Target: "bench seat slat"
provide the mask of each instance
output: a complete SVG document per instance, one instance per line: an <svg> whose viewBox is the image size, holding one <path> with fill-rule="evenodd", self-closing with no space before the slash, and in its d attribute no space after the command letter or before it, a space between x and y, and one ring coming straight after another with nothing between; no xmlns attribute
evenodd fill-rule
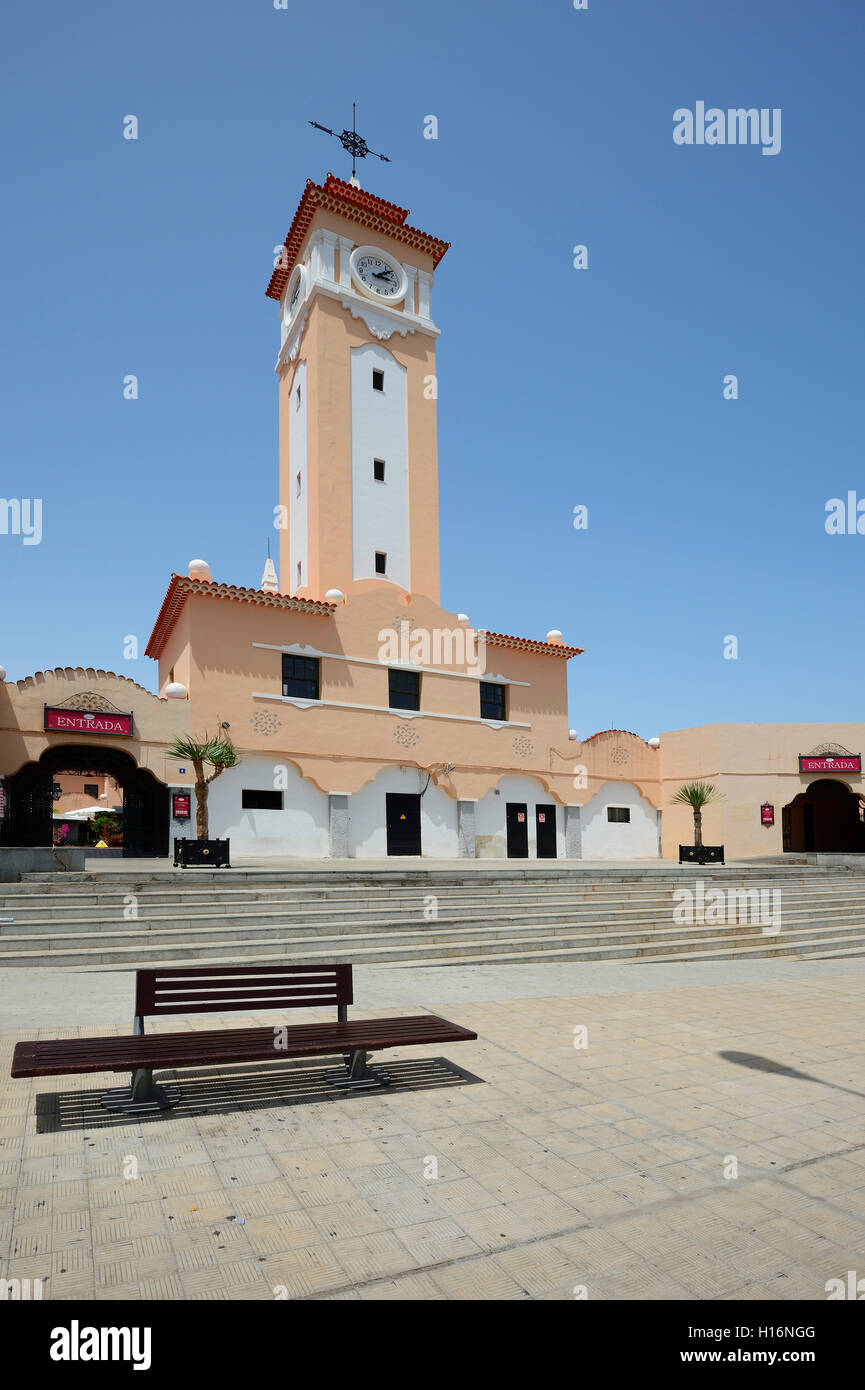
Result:
<svg viewBox="0 0 865 1390"><path fill-rule="evenodd" d="M376 1051L393 1047L477 1039L476 1033L435 1015L419 1016L239 1029L45 1041L25 1041L15 1045L11 1076L24 1077L167 1068L336 1054L357 1049ZM275 1046L275 1027L279 1029L280 1047Z"/></svg>

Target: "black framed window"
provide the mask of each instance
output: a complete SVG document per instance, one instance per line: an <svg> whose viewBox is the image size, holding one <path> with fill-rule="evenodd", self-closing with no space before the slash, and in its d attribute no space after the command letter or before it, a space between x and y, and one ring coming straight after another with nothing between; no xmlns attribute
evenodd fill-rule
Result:
<svg viewBox="0 0 865 1390"><path fill-rule="evenodd" d="M393 669L389 669L389 708L420 710L420 674L415 672Z"/></svg>
<svg viewBox="0 0 865 1390"><path fill-rule="evenodd" d="M488 682L480 682L480 718L506 722L506 686Z"/></svg>
<svg viewBox="0 0 865 1390"><path fill-rule="evenodd" d="M84 784L84 794L95 798L99 798L99 791L98 784Z"/></svg>
<svg viewBox="0 0 865 1390"><path fill-rule="evenodd" d="M385 482L385 460L376 458L373 460L374 468L374 480Z"/></svg>
<svg viewBox="0 0 865 1390"><path fill-rule="evenodd" d="M282 659L282 690L283 696L313 700L319 700L319 659L285 653Z"/></svg>
<svg viewBox="0 0 865 1390"><path fill-rule="evenodd" d="M283 792L274 790L242 789L242 809L264 809L283 810Z"/></svg>
<svg viewBox="0 0 865 1390"><path fill-rule="evenodd" d="M380 392L384 392L384 371L381 369L372 369L372 389Z"/></svg>
<svg viewBox="0 0 865 1390"><path fill-rule="evenodd" d="M375 552L375 574L386 575L387 556L385 552Z"/></svg>
<svg viewBox="0 0 865 1390"><path fill-rule="evenodd" d="M608 822L619 823L630 823L630 808L624 807L611 807L607 807L607 814Z"/></svg>

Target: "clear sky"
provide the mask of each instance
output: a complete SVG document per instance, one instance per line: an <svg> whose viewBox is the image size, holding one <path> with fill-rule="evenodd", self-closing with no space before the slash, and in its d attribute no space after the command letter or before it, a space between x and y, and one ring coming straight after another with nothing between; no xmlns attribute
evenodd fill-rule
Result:
<svg viewBox="0 0 865 1390"><path fill-rule="evenodd" d="M583 737L611 725L643 734L714 721L863 720L863 535L827 535L827 499L863 497L863 6L859 0L611 0L474 3L458 0L273 5L273 0L149 0L145 5L44 3L8 9L3 30L1 496L43 499L42 543L0 533L0 660L12 680L56 664L111 668L155 688L155 662L123 658L127 634L145 646L170 574L203 555L220 581L258 585L276 501L278 308L263 293L306 179L350 171L345 153L307 121L343 128L358 101L358 130L393 162L368 161L358 170L365 188L411 209L411 223L454 244L437 273L442 602L482 627L539 638L554 626L587 652L570 663L570 723ZM674 110L704 107L781 109L781 147L674 144ZM139 400L123 400L123 378L139 377ZM123 139L124 115L139 119L139 140ZM588 506L588 529L573 529L574 506ZM726 374L738 377L738 400L723 399ZM438 117L438 140L423 138L425 115ZM573 268L576 244L588 247L588 269ZM738 638L738 660L724 659L725 637Z"/></svg>

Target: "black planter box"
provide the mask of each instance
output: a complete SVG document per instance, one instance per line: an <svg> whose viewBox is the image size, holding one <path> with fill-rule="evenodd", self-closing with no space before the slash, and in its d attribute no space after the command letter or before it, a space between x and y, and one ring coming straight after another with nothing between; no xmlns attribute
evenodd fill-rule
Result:
<svg viewBox="0 0 865 1390"><path fill-rule="evenodd" d="M724 845L714 846L705 845L701 846L679 845L679 863L694 863L699 864L718 863L725 864Z"/></svg>
<svg viewBox="0 0 865 1390"><path fill-rule="evenodd" d="M205 840L174 838L174 866L184 868L192 866L211 868L230 868L229 851L229 840L210 839Z"/></svg>

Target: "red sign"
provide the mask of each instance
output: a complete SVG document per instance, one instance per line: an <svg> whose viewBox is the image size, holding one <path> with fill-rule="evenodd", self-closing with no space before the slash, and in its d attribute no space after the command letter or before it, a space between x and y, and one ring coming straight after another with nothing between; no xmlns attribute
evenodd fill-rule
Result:
<svg viewBox="0 0 865 1390"><path fill-rule="evenodd" d="M799 772L861 772L861 755L844 754L824 755L817 756L799 755Z"/></svg>
<svg viewBox="0 0 865 1390"><path fill-rule="evenodd" d="M190 798L189 794L175 793L173 796L173 815L175 819L185 819L190 817Z"/></svg>
<svg viewBox="0 0 865 1390"><path fill-rule="evenodd" d="M518 813L517 819L519 823L525 822L525 813Z"/></svg>
<svg viewBox="0 0 865 1390"><path fill-rule="evenodd" d="M774 826L774 806L765 802L761 807L761 824L768 826Z"/></svg>
<svg viewBox="0 0 865 1390"><path fill-rule="evenodd" d="M545 813L538 813L538 823L545 823Z"/></svg>
<svg viewBox="0 0 865 1390"><path fill-rule="evenodd" d="M106 734L114 736L132 736L133 730L132 725L133 717L131 713L112 713L79 711L45 706L44 713L44 730L92 734Z"/></svg>

